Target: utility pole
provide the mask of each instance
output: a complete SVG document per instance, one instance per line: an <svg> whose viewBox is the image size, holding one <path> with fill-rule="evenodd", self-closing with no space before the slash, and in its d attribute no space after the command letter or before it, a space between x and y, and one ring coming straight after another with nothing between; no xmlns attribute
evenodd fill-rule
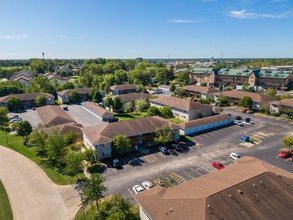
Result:
<svg viewBox="0 0 293 220"><path fill-rule="evenodd" d="M6 144L8 147L8 138L5 126L3 123L3 128L6 138Z"/></svg>

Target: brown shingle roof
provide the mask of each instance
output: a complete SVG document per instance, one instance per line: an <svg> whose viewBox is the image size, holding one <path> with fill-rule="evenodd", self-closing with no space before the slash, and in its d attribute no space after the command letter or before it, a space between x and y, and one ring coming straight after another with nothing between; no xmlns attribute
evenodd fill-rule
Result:
<svg viewBox="0 0 293 220"><path fill-rule="evenodd" d="M135 90L136 88L136 84L122 84L120 85L115 85L110 87L110 89L111 91L116 90L127 90L131 89Z"/></svg>
<svg viewBox="0 0 293 220"><path fill-rule="evenodd" d="M184 90L203 94L218 92L218 90L211 88L202 86L192 85L188 85L190 86L186 86L182 87Z"/></svg>
<svg viewBox="0 0 293 220"><path fill-rule="evenodd" d="M293 107L293 99L285 99L281 100L272 102L269 103L271 104L280 106L284 106Z"/></svg>
<svg viewBox="0 0 293 220"><path fill-rule="evenodd" d="M47 93L26 93L22 94L14 94L6 96L0 98L0 102L7 102L9 98L13 96L19 98L21 102L22 101L30 101L35 100L37 96L43 96L48 99L49 98L55 99L53 98L55 97L51 94Z"/></svg>
<svg viewBox="0 0 293 220"><path fill-rule="evenodd" d="M70 95L73 91L75 91L80 94L83 95L89 94L92 90L92 88L78 88L74 89L70 89L57 92L58 95L61 96L66 96Z"/></svg>
<svg viewBox="0 0 293 220"><path fill-rule="evenodd" d="M114 114L107 110L101 107L97 104L93 102L83 102L82 105L83 106L91 111L96 114L100 116L105 116L107 115L115 117L114 116Z"/></svg>
<svg viewBox="0 0 293 220"><path fill-rule="evenodd" d="M262 103L263 102L273 101L277 99L272 97L271 97L264 94L251 92L243 91L239 91L234 90L230 91L226 91L219 93L223 96L239 99L243 98L243 97L247 96L251 97L254 102Z"/></svg>
<svg viewBox="0 0 293 220"><path fill-rule="evenodd" d="M217 115L204 118L192 120L187 122L180 123L179 126L183 129L185 129L201 125L206 124L212 123L213 122L220 121L228 119L232 119L234 117L224 114L220 115Z"/></svg>
<svg viewBox="0 0 293 220"><path fill-rule="evenodd" d="M44 125L49 126L56 126L62 124L70 123L74 123L75 122L60 106L54 105L48 105L50 106L46 106L37 108L38 113Z"/></svg>
<svg viewBox="0 0 293 220"><path fill-rule="evenodd" d="M82 136L82 130L81 132L82 125L74 123L65 123L67 124L56 125L58 126L53 126L48 128L44 128L42 129L45 133L49 135L50 133L51 135L54 130L54 129L58 129L60 132L60 134L64 134L68 132L69 131L74 131L78 136Z"/></svg>
<svg viewBox="0 0 293 220"><path fill-rule="evenodd" d="M171 128L175 129L179 129L179 126L167 120L157 116L151 116L153 117L148 117L137 119L125 121L111 123L107 123L100 125L96 125L83 128L82 131L93 144L98 144L107 142L111 142L115 136L119 134L123 134L129 137L135 136L139 134L151 133L158 129L162 128L162 126L166 124L170 126Z"/></svg>
<svg viewBox="0 0 293 220"><path fill-rule="evenodd" d="M136 197L138 201L143 208L153 220L173 220L182 219L186 220L205 219L289 219L293 218L284 211L293 209L293 174L278 168L274 167L263 161L250 157L245 157L238 160L236 165L224 169L220 171L210 173L206 175L186 182L171 188L166 189L158 187L139 193Z"/></svg>
<svg viewBox="0 0 293 220"><path fill-rule="evenodd" d="M178 98L170 96L164 96L159 98L153 99L151 99L150 102L156 104L156 103L161 104L165 106L169 106L186 111L196 110L201 109L212 108L212 106L206 104L202 104L194 102L190 100Z"/></svg>
<svg viewBox="0 0 293 220"><path fill-rule="evenodd" d="M118 97L121 101L121 102L125 103L126 102L132 102L138 99L142 99L147 100L151 97L149 94L141 93L130 93L128 94L118 95L114 97Z"/></svg>

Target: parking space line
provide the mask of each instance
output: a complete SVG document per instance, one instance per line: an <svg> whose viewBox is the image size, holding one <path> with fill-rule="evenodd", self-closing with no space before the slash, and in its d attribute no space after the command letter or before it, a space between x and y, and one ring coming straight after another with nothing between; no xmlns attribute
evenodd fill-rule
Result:
<svg viewBox="0 0 293 220"><path fill-rule="evenodd" d="M201 135L208 138L209 136L205 134L203 134Z"/></svg>
<svg viewBox="0 0 293 220"><path fill-rule="evenodd" d="M116 172L116 170L112 167L110 163L106 163L112 170L115 174Z"/></svg>
<svg viewBox="0 0 293 220"><path fill-rule="evenodd" d="M167 158L163 153L159 152L159 155L163 157L163 158Z"/></svg>
<svg viewBox="0 0 293 220"><path fill-rule="evenodd" d="M185 182L185 179L176 173L171 173L169 176L175 180L178 184Z"/></svg>
<svg viewBox="0 0 293 220"><path fill-rule="evenodd" d="M214 131L214 133L221 134L219 131Z"/></svg>
<svg viewBox="0 0 293 220"><path fill-rule="evenodd" d="M133 197L136 201L136 199L135 196L129 188L127 188L129 192Z"/></svg>
<svg viewBox="0 0 293 220"><path fill-rule="evenodd" d="M194 179L196 177L194 177L188 173L184 170L182 170L186 175Z"/></svg>
<svg viewBox="0 0 293 220"><path fill-rule="evenodd" d="M158 159L152 154L148 155L146 155L143 157L148 163L152 163L158 161Z"/></svg>
<svg viewBox="0 0 293 220"><path fill-rule="evenodd" d="M196 138L198 138L202 140L203 138L199 136L196 136Z"/></svg>
<svg viewBox="0 0 293 220"><path fill-rule="evenodd" d="M279 158L278 154L275 158Z"/></svg>
<svg viewBox="0 0 293 220"><path fill-rule="evenodd" d="M196 170L191 167L189 167L191 170L195 172L201 176L203 175Z"/></svg>
<svg viewBox="0 0 293 220"><path fill-rule="evenodd" d="M209 133L210 135L215 136L215 134L213 133Z"/></svg>

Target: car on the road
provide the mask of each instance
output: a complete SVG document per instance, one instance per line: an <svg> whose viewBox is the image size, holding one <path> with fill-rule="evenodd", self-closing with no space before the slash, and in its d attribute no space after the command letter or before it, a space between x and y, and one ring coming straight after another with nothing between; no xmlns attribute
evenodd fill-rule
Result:
<svg viewBox="0 0 293 220"><path fill-rule="evenodd" d="M134 185L136 186L132 186L134 187L132 188L135 194L139 193L140 192L144 191L144 187L143 189L140 185Z"/></svg>
<svg viewBox="0 0 293 220"><path fill-rule="evenodd" d="M287 158L291 156L292 154L292 152L288 149L289 150L284 150L280 152L278 156L282 158Z"/></svg>
<svg viewBox="0 0 293 220"><path fill-rule="evenodd" d="M162 146L157 148L160 150L158 151L160 151L164 154L169 154L168 149L166 147Z"/></svg>
<svg viewBox="0 0 293 220"><path fill-rule="evenodd" d="M149 189L153 187L153 184L149 181L144 181L143 183L142 181L142 186L146 189L148 190Z"/></svg>
<svg viewBox="0 0 293 220"><path fill-rule="evenodd" d="M240 158L240 155L238 153L234 153L234 152L230 154L230 158L233 158L231 159L236 160Z"/></svg>
<svg viewBox="0 0 293 220"><path fill-rule="evenodd" d="M240 126L244 126L242 122L239 120L234 120L234 124Z"/></svg>
<svg viewBox="0 0 293 220"><path fill-rule="evenodd" d="M212 166L219 170L221 170L225 168L225 166L221 163L217 161L212 161Z"/></svg>
<svg viewBox="0 0 293 220"><path fill-rule="evenodd" d="M115 168L122 166L121 165L119 160L117 159L113 159L111 162L112 167Z"/></svg>
<svg viewBox="0 0 293 220"><path fill-rule="evenodd" d="M10 120L9 119L9 123L12 123L22 121L22 118L18 117L17 117L15 118L14 118Z"/></svg>

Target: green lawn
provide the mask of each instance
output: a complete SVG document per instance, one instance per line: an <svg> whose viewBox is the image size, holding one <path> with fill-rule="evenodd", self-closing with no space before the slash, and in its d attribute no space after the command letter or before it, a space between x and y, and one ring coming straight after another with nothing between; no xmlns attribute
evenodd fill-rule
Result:
<svg viewBox="0 0 293 220"><path fill-rule="evenodd" d="M30 148L23 146L24 138L16 135L7 135L8 139L8 146L6 143L6 139L4 131L0 130L0 145L5 146L25 156L30 159L43 169L43 170L54 183L62 185L71 184L75 183L76 182L76 178L69 176L60 174L56 169L52 169L46 166L43 159L37 156L33 148ZM80 177L84 176L81 173Z"/></svg>
<svg viewBox="0 0 293 220"><path fill-rule="evenodd" d="M119 113L115 114L115 117L119 119L119 121L123 121L130 120L134 119L139 118L147 117L147 113L145 112L130 112L128 113Z"/></svg>
<svg viewBox="0 0 293 220"><path fill-rule="evenodd" d="M1 181L0 182L0 219L11 220L13 220L13 215L12 211L7 194L3 185Z"/></svg>

